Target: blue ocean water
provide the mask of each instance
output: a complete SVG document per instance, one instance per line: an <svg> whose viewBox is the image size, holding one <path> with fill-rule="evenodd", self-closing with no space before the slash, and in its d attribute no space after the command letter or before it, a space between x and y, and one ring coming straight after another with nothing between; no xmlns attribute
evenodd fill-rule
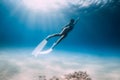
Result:
<svg viewBox="0 0 120 80"><path fill-rule="evenodd" d="M7 79L6 75L8 75L12 72L17 73L17 77L22 80L32 80L30 73L39 74L38 70L43 70L40 72L49 75L53 75L59 73L59 75L69 72L77 70L86 70L89 72L93 79L100 80L107 80L105 79L114 80L120 80L119 74L120 70L119 67L120 67L119 63L120 57L120 6L120 0L75 0L77 1L69 0L71 1L63 0L56 2L58 3L50 1L51 5L46 2L42 3L40 0L40 4L48 4L45 6L39 6L40 9L34 11L38 6L34 7L34 6L27 3L23 0L1 0L0 3L0 61L2 62L0 67L0 71L2 71L1 75L3 75L0 79ZM77 19L77 17L81 17L80 18L79 22L75 25L73 30L68 34L66 38L61 41L54 49L50 54L46 55L39 56L38 58L34 58L31 54L32 52L41 41L49 35L52 34L61 32L62 28L69 22L71 18ZM51 39L46 47L48 48L54 41L58 39L57 37ZM2 70L7 64L11 68L7 67L6 72ZM12 80L19 80L13 75L14 76ZM24 79L24 73L27 76ZM51 73L47 73L48 70ZM66 69L66 72L63 70ZM5 73L8 72L8 74ZM56 6L58 7L53 7Z"/></svg>

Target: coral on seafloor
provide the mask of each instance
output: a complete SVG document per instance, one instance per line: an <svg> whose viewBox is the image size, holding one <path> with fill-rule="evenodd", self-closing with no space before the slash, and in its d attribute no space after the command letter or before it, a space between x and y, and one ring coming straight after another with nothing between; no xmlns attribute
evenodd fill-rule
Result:
<svg viewBox="0 0 120 80"><path fill-rule="evenodd" d="M79 71L77 72L66 74L61 77L54 76L48 80L92 80L88 74L85 72ZM47 76L39 76L39 80L47 80L46 77Z"/></svg>

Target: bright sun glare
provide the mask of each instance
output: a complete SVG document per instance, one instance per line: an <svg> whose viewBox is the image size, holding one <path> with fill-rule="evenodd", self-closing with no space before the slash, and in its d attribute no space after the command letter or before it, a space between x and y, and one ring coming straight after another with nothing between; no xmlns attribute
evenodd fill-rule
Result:
<svg viewBox="0 0 120 80"><path fill-rule="evenodd" d="M50 11L59 9L61 4L65 4L64 3L64 1L62 0L23 0L23 2L24 6L31 10L36 11ZM63 6L64 5L62 5L62 6Z"/></svg>

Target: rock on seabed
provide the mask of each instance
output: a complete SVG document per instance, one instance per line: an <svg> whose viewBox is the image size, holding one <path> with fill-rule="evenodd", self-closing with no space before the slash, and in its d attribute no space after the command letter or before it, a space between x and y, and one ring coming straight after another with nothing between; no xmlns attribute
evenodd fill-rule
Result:
<svg viewBox="0 0 120 80"><path fill-rule="evenodd" d="M75 72L63 75L62 77L53 76L52 78L48 79L49 80L92 80L88 74L86 72L78 71L79 72ZM47 76L39 76L39 80L47 80L46 77Z"/></svg>

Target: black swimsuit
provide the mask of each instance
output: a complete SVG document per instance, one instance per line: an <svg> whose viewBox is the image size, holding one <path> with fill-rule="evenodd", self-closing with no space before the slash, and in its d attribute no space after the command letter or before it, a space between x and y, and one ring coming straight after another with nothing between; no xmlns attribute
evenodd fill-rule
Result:
<svg viewBox="0 0 120 80"><path fill-rule="evenodd" d="M61 33L63 35L67 35L73 28L74 24L71 24L70 26L70 24L66 27L64 27Z"/></svg>

